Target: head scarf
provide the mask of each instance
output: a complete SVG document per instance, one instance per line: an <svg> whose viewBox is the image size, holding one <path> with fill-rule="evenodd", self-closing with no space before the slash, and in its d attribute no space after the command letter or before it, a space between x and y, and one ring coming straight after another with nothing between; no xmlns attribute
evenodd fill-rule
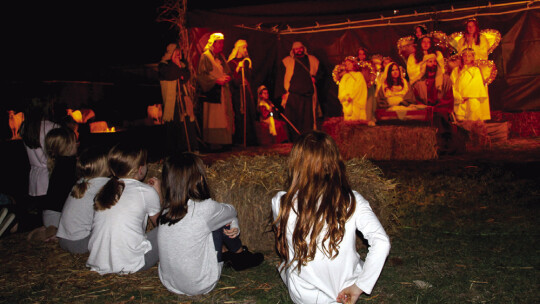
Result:
<svg viewBox="0 0 540 304"><path fill-rule="evenodd" d="M204 49L204 51L209 50L213 50L213 45L215 41L220 40L224 40L224 35L221 33L214 33L212 34L211 34L206 45Z"/></svg>
<svg viewBox="0 0 540 304"><path fill-rule="evenodd" d="M261 85L257 90L257 95L260 96L260 94L263 90L267 90L267 87L265 85Z"/></svg>
<svg viewBox="0 0 540 304"><path fill-rule="evenodd" d="M400 72L400 77L402 81L403 85L403 89L405 92L408 91L408 83L406 79L404 78L404 74L401 70L401 67L396 63L392 61L392 62L387 65L384 69L383 75L382 73L381 75L381 79L382 80L377 83L376 94L382 89L384 94L384 90L388 87L387 82L388 72L391 66L395 65L399 68Z"/></svg>
<svg viewBox="0 0 540 304"><path fill-rule="evenodd" d="M171 59L173 54L174 50L178 48L178 44L174 43L170 43L172 44L168 44L166 50L165 54L163 55L161 61L166 61Z"/></svg>
<svg viewBox="0 0 540 304"><path fill-rule="evenodd" d="M227 61L230 61L236 58L239 50L241 46L247 46L247 42L244 40L241 39L236 41L234 48L229 56ZM248 56L245 57L249 57L249 54Z"/></svg>
<svg viewBox="0 0 540 304"><path fill-rule="evenodd" d="M441 67L438 60L437 59L437 55L434 53L430 53L432 54L425 55L423 61L426 62L426 63L421 66L421 75L425 75L422 77L425 77L427 67L427 60L431 59L435 59L435 61L437 64L437 69L435 77L435 84L438 89L442 86L443 78L443 67Z"/></svg>
<svg viewBox="0 0 540 304"><path fill-rule="evenodd" d="M292 46L290 53L291 57L294 57L294 49L296 48L303 47L304 49L304 54L307 55L308 55L307 48L301 43L303 42L295 41Z"/></svg>

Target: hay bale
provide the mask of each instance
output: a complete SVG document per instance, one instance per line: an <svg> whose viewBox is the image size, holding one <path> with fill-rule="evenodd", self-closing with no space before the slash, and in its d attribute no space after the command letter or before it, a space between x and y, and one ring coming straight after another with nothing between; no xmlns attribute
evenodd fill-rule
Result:
<svg viewBox="0 0 540 304"><path fill-rule="evenodd" d="M329 134L336 142L344 159L359 158L366 158L374 160L429 160L437 158L437 146L436 129L428 126L393 126L395 125L370 127L356 122L345 121L341 118L331 118L323 123L323 130Z"/></svg>
<svg viewBox="0 0 540 304"><path fill-rule="evenodd" d="M242 232L242 241L249 246L259 250L274 250L274 236L271 230L271 199L279 190L283 190L286 177L286 157L275 155L261 155L259 156L234 156L228 159L215 162L208 170L208 177L214 198L218 201L234 205L237 210ZM383 179L381 170L366 159L353 159L346 162L349 177L351 182L352 188L362 194L369 202L385 228L390 233L395 230L397 222L395 210L397 199L395 193L395 185L394 181Z"/></svg>
<svg viewBox="0 0 540 304"><path fill-rule="evenodd" d="M540 124L540 112L529 112L513 113L498 111L492 111L491 115L492 117L491 121L496 122L508 122L508 132L509 138L514 138L535 137L539 136Z"/></svg>

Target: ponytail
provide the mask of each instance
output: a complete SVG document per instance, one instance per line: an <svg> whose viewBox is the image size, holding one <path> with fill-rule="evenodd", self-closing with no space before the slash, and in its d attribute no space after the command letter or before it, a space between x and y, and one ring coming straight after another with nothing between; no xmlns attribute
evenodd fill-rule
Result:
<svg viewBox="0 0 540 304"><path fill-rule="evenodd" d="M141 147L130 143L124 142L118 144L111 149L108 154L108 168L112 177L108 181L97 194L94 200L94 210L99 211L105 210L110 208L116 204L120 198L125 188L125 183L119 178L132 178L137 176L138 167L146 165L147 155L147 151Z"/></svg>
<svg viewBox="0 0 540 304"><path fill-rule="evenodd" d="M75 184L71 191L70 195L75 198L78 199L82 198L86 192L86 191L88 188L88 184L89 184L87 179L83 179L83 180Z"/></svg>
<svg viewBox="0 0 540 304"><path fill-rule="evenodd" d="M109 209L117 203L121 196L123 192L125 187L125 183L115 176L112 176L110 179L102 188L97 194L94 200L94 211L100 211L104 210Z"/></svg>
<svg viewBox="0 0 540 304"><path fill-rule="evenodd" d="M76 170L79 181L74 186L70 195L77 199L82 199L89 187L91 179L98 177L106 177L110 176L110 172L108 164L108 155L109 149L103 145L88 147L82 151L77 161Z"/></svg>

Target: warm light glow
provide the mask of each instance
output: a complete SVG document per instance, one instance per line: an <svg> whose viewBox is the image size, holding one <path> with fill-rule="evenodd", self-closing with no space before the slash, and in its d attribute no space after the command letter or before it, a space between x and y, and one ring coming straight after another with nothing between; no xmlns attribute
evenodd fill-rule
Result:
<svg viewBox="0 0 540 304"><path fill-rule="evenodd" d="M104 121L97 121L99 122L94 122L90 123L90 132L93 133L109 133L116 132L114 126L109 128L106 122Z"/></svg>

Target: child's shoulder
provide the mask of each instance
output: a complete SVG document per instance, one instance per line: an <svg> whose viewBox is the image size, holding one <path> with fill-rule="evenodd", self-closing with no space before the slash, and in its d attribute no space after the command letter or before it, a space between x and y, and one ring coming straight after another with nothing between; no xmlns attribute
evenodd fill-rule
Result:
<svg viewBox="0 0 540 304"><path fill-rule="evenodd" d="M124 182L125 186L125 187L124 191L129 190L136 190L140 192L156 192L156 194L157 194L156 190L151 186L145 183L135 179L126 178L124 179L120 179Z"/></svg>
<svg viewBox="0 0 540 304"><path fill-rule="evenodd" d="M357 205L360 204L365 204L369 205L369 203L360 193L355 190L352 190L353 194L355 197L355 198Z"/></svg>

